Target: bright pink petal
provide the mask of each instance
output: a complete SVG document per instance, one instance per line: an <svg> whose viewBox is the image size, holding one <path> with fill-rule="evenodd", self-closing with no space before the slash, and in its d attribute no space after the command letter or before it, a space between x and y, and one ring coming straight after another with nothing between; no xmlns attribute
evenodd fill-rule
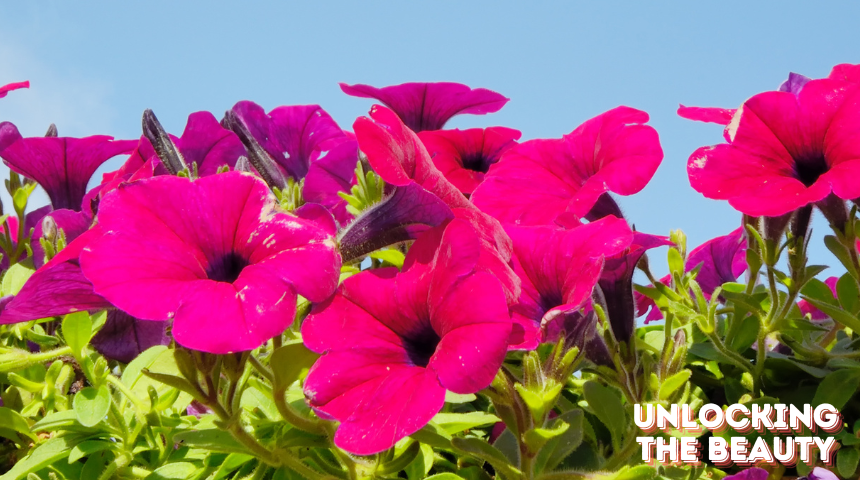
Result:
<svg viewBox="0 0 860 480"><path fill-rule="evenodd" d="M348 193L356 182L355 173L358 155L358 143L353 139L344 136L331 139L319 144L311 155L309 168L302 192L305 201L322 205L330 211L341 225L345 225L351 221L353 217L346 209L346 201L340 197L339 192Z"/></svg>
<svg viewBox="0 0 860 480"><path fill-rule="evenodd" d="M722 125L728 125L737 109L729 109L714 107L687 107L681 104L676 113L683 118L690 120L710 123L714 123Z"/></svg>
<svg viewBox="0 0 860 480"><path fill-rule="evenodd" d="M377 99L395 112L410 129L416 132L441 129L450 118L459 114L482 114L493 113L501 109L510 100L499 94L483 88L473 89L461 84L445 82L437 83L409 83L381 88L358 84L354 85L340 84L342 91L351 96Z"/></svg>
<svg viewBox="0 0 860 480"><path fill-rule="evenodd" d="M215 174L219 168L225 166L234 167L238 158L247 154L245 148L235 133L222 127L211 112L202 111L190 114L185 129L182 135L175 143L189 168L192 163L196 163L199 175L203 176Z"/></svg>
<svg viewBox="0 0 860 480"><path fill-rule="evenodd" d="M6 85L0 86L0 99L8 95L8 92L16 90L30 87L30 81L24 81L22 82L11 83Z"/></svg>

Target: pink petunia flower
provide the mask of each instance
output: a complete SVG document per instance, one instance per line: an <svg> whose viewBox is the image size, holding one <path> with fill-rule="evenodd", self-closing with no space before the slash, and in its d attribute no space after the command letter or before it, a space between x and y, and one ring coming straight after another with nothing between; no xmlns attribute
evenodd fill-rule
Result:
<svg viewBox="0 0 860 480"><path fill-rule="evenodd" d="M860 64L841 64L833 67L833 68L828 78L838 80L854 83L860 83Z"/></svg>
<svg viewBox="0 0 860 480"><path fill-rule="evenodd" d="M56 137L39 137L23 138L13 123L3 122L0 126L0 156L12 170L36 181L47 193L54 209L68 209L80 211L87 184L93 174L100 165L116 155L131 153L137 141L114 141L110 136L93 136L82 138Z"/></svg>
<svg viewBox="0 0 860 480"><path fill-rule="evenodd" d="M514 323L511 341L511 349L534 349L544 339L540 329L553 321L556 317L576 312L587 303L600 276L605 257L617 254L628 248L634 237L625 220L613 217L606 218L567 230L550 226L523 227L511 225L505 227L513 242L514 248L513 268L522 281L522 293L512 310Z"/></svg>
<svg viewBox="0 0 860 480"><path fill-rule="evenodd" d="M491 127L484 129L424 131L418 134L430 155L435 166L445 177L464 194L470 195L483 180L486 173L492 165L498 162L504 152L516 145L522 133L517 130L504 127Z"/></svg>
<svg viewBox="0 0 860 480"><path fill-rule="evenodd" d="M853 180L860 171L860 148L855 140L860 131L860 96L855 84L843 80L827 79L812 80L794 73L777 91L760 93L747 100L734 115L725 132L727 143L700 148L690 156L687 167L691 186L708 198L726 200L739 211L754 216L780 216L803 206L819 202L832 193L843 199L860 198L860 185Z"/></svg>
<svg viewBox="0 0 860 480"><path fill-rule="evenodd" d="M754 467L742 471L736 474L727 476L722 480L767 480L769 473L768 471L761 468Z"/></svg>
<svg viewBox="0 0 860 480"><path fill-rule="evenodd" d="M623 195L631 195L640 191L651 179L662 160L663 156L656 130L644 123L648 121L647 113L627 107L618 107L587 121L561 139L541 139L524 142L506 152L501 161L491 167L483 182L472 195L472 201L482 210L503 222L530 225L552 224L559 215L568 212L584 218L603 194L610 191Z"/></svg>
<svg viewBox="0 0 860 480"><path fill-rule="evenodd" d="M85 246L80 258L83 274L92 282L95 292L126 313L144 320L174 320L172 334L178 343L188 348L214 353L226 353L249 350L280 334L293 322L298 294L312 301L322 301L332 294L337 284L341 261L333 237L335 223L328 214L319 215L318 206L302 213L315 215L311 220L276 211L274 198L261 180L247 173L230 172L192 180L165 175L122 185L102 199L98 222L105 234Z"/></svg>
<svg viewBox="0 0 860 480"><path fill-rule="evenodd" d="M11 83L6 85L0 86L0 98L7 96L9 92L16 90L30 87L30 81L19 82Z"/></svg>
<svg viewBox="0 0 860 480"><path fill-rule="evenodd" d="M449 119L459 114L475 114L482 115L499 111L509 100L501 94L482 88L472 89L466 85L448 82L426 83L415 82L381 88L361 84L351 85L340 83L341 91L352 96L376 99L395 112L406 125L414 132L442 129Z"/></svg>
<svg viewBox="0 0 860 480"><path fill-rule="evenodd" d="M261 106L249 101L241 101L234 106L230 113L243 123L251 135L277 164L282 174L291 177L296 181L304 179L302 194L305 201L319 204L329 209L341 224L347 223L352 217L346 210L346 201L339 197L338 192L348 192L355 181L355 171L358 160L358 146L353 137L341 129L330 115L317 105L277 107L267 114Z"/></svg>
<svg viewBox="0 0 860 480"><path fill-rule="evenodd" d="M335 445L355 454L372 454L390 448L399 440L423 427L442 408L446 390L463 394L477 392L490 384L505 357L512 324L501 283L479 266L481 243L475 229L465 221L458 219L427 232L418 239L408 253L402 273L395 268L370 270L346 279L332 299L315 307L302 326L303 339L308 348L323 355L311 369L304 385L304 391L312 407L321 415L341 421L334 438Z"/></svg>
<svg viewBox="0 0 860 480"><path fill-rule="evenodd" d="M700 266L696 279L706 299L709 299L716 288L727 282L734 282L747 269L746 256L747 245L742 226L728 234L711 239L689 252L685 268L686 273ZM636 292L637 315L643 315L651 308L644 323L649 323L663 318L662 312L655 306L652 300ZM668 275L659 280L663 283L668 285L673 279Z"/></svg>

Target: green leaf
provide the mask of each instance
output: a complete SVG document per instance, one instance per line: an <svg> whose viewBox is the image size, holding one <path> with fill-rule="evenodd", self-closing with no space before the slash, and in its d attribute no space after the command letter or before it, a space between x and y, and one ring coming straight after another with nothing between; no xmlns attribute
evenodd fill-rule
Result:
<svg viewBox="0 0 860 480"><path fill-rule="evenodd" d="M602 385L594 381L589 381L585 383L583 390L585 397L589 405L599 419L609 430L615 440L619 442L627 424L625 413L621 402L618 395L609 388Z"/></svg>
<svg viewBox="0 0 860 480"><path fill-rule="evenodd" d="M167 464L157 469L145 478L145 480L168 480L173 479L184 480L190 478L197 468L194 464L187 462L176 462Z"/></svg>
<svg viewBox="0 0 860 480"><path fill-rule="evenodd" d="M76 412L73 410L65 410L67 411L55 412L45 416L44 418L32 425L31 430L33 432L50 431L58 431L78 424Z"/></svg>
<svg viewBox="0 0 860 480"><path fill-rule="evenodd" d="M447 434L453 434L481 426L492 425L502 420L496 416L489 413L478 411L466 413L439 413L433 418L433 422L442 428Z"/></svg>
<svg viewBox="0 0 860 480"><path fill-rule="evenodd" d="M837 291L837 297L843 309L852 314L856 315L860 309L860 291L855 280L851 275L846 273L837 281L836 289Z"/></svg>
<svg viewBox="0 0 860 480"><path fill-rule="evenodd" d="M583 439L583 427L584 415L582 410L576 409L564 413L555 419L554 422L564 422L570 426L560 435L550 440L541 450L538 454L535 460L535 466L538 472L553 470L569 455L579 447Z"/></svg>
<svg viewBox="0 0 860 480"><path fill-rule="evenodd" d="M269 361L274 376L273 389L276 391L284 391L293 383L300 378L302 374L310 368L319 356L305 347L302 343L291 343L274 350Z"/></svg>
<svg viewBox="0 0 860 480"><path fill-rule="evenodd" d="M403 253L395 249L384 249L375 251L369 254L369 257L386 262L389 264L398 268L402 268L405 257Z"/></svg>
<svg viewBox="0 0 860 480"><path fill-rule="evenodd" d="M455 449L491 464L498 473L507 478L514 479L522 478L522 473L510 464L505 456L497 449L482 439L471 437L469 438L453 438L451 444Z"/></svg>
<svg viewBox="0 0 860 480"><path fill-rule="evenodd" d="M653 479L657 476L657 472L653 467L646 465L640 465L633 467L627 467L615 474L612 478L612 480L649 480Z"/></svg>
<svg viewBox="0 0 860 480"><path fill-rule="evenodd" d="M834 235L828 235L824 237L825 245L831 253L833 253L840 262L849 272L853 270L853 263L849 251L839 241Z"/></svg>
<svg viewBox="0 0 860 480"><path fill-rule="evenodd" d="M69 452L78 439L77 436L71 436L67 435L53 438L38 446L26 457L14 464L12 468L2 476L0 476L0 480L18 480L26 477L29 473L38 471L69 455Z"/></svg>
<svg viewBox="0 0 860 480"><path fill-rule="evenodd" d="M830 317L835 321L851 329L856 332L860 332L860 319L839 307L818 300L811 297L803 296L807 301Z"/></svg>
<svg viewBox="0 0 860 480"><path fill-rule="evenodd" d="M141 370L150 366L155 359L165 351L169 347L161 345L157 345L150 348L143 352L128 364L123 371L121 378L122 383L130 388L134 388L136 383L142 376Z"/></svg>
<svg viewBox="0 0 860 480"><path fill-rule="evenodd" d="M408 480L419 480L424 479L432 468L434 463L434 455L432 447L425 444L421 444L420 454L404 469L407 476Z"/></svg>
<svg viewBox="0 0 860 480"><path fill-rule="evenodd" d="M111 449L115 447L115 443L102 440L92 440L88 441L85 441L75 446L71 451L68 458L68 463L73 463L82 458L87 457L97 452Z"/></svg>
<svg viewBox="0 0 860 480"><path fill-rule="evenodd" d="M537 453L541 451L547 443L565 433L570 427L567 423L562 421L563 422L555 422L551 428L536 428L526 431L524 435L524 442L528 447L531 452Z"/></svg>
<svg viewBox="0 0 860 480"><path fill-rule="evenodd" d="M855 448L846 448L842 447L837 453L836 459L837 469L840 475L845 478L853 478L860 461L860 452Z"/></svg>
<svg viewBox="0 0 860 480"><path fill-rule="evenodd" d="M216 428L203 429L180 432L173 437L176 442L182 442L192 447L227 453L238 453L245 454L249 453L246 448L239 443L230 433Z"/></svg>
<svg viewBox="0 0 860 480"><path fill-rule="evenodd" d="M431 421L431 422L426 425L416 432L409 436L413 439L436 448L447 449L451 448L451 443L452 437L443 429Z"/></svg>
<svg viewBox="0 0 860 480"><path fill-rule="evenodd" d="M17 412L9 408L4 407L0 407L0 426L14 431L34 441L36 440L36 436L32 433L29 425L26 419ZM18 442L14 438L13 441Z"/></svg>
<svg viewBox="0 0 860 480"><path fill-rule="evenodd" d="M827 375L818 386L812 402L813 407L825 403L831 404L840 411L855 393L860 385L860 372L853 369L846 369L844 370L838 370Z"/></svg>
<svg viewBox="0 0 860 480"><path fill-rule="evenodd" d="M474 401L477 397L473 394L457 394L450 391L446 391L445 398L445 403L459 404L468 403Z"/></svg>
<svg viewBox="0 0 860 480"><path fill-rule="evenodd" d="M35 270L26 267L19 263L13 265L8 269L0 283L0 290L3 296L18 294L25 283L31 277Z"/></svg>
<svg viewBox="0 0 860 480"><path fill-rule="evenodd" d="M152 408L148 392L150 386L156 389L159 399L169 394L172 387L183 391L172 405L173 411L184 411L194 398L187 391L193 388L180 374L174 349L158 348L158 355L149 354L151 348L141 355L147 355L146 361L141 364L135 365L136 372L131 372L128 377L137 377L137 380L131 380L130 390L138 397L147 409ZM150 376L140 376L140 372L149 372ZM154 377L159 377L157 381ZM148 355L153 355L153 358Z"/></svg>
<svg viewBox="0 0 860 480"><path fill-rule="evenodd" d="M687 382L691 376L692 372L687 369L685 369L678 372L662 382L659 388L658 398L665 400L669 398L670 396Z"/></svg>
<svg viewBox="0 0 860 480"><path fill-rule="evenodd" d="M832 291L825 283L820 280L813 278L801 289L801 294L806 297L811 298L833 305L838 305L838 302L835 298Z"/></svg>
<svg viewBox="0 0 860 480"><path fill-rule="evenodd" d="M668 262L669 268L671 273L676 273L680 276L683 276L685 270L684 261L680 253L677 248L673 247L668 250Z"/></svg>
<svg viewBox="0 0 860 480"><path fill-rule="evenodd" d="M86 311L82 311L69 314L65 316L62 322L62 332L67 345L71 348L76 359L81 359L83 350L90 341L92 333L92 323L89 315Z"/></svg>
<svg viewBox="0 0 860 480"><path fill-rule="evenodd" d="M86 427L92 427L96 425L104 419L109 411L112 399L108 388L104 385L98 388L92 387L87 387L78 392L75 396L73 402L73 407L79 423Z"/></svg>
<svg viewBox="0 0 860 480"><path fill-rule="evenodd" d="M463 478L453 473L448 472L444 472L427 477L425 480L464 480Z"/></svg>

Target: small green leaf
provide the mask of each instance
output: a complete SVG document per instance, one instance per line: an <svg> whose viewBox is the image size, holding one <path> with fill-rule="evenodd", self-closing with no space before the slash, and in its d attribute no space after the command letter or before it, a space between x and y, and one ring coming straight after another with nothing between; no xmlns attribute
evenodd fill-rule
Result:
<svg viewBox="0 0 860 480"><path fill-rule="evenodd" d="M609 388L602 385L594 381L587 381L584 386L584 395L589 405L599 419L609 430L616 441L620 441L622 435L625 430L627 423L624 410L618 395Z"/></svg>
<svg viewBox="0 0 860 480"><path fill-rule="evenodd" d="M451 441L452 437L442 428L431 421L419 430L411 435L410 437L422 443L435 447L445 449L451 448Z"/></svg>
<svg viewBox="0 0 860 480"><path fill-rule="evenodd" d="M0 425L4 428L10 429L34 441L37 439L33 434L25 418L23 417L17 412L9 408L4 407L0 407Z"/></svg>
<svg viewBox="0 0 860 480"><path fill-rule="evenodd" d="M109 411L111 403L111 396L107 387L104 385L98 388L92 387L87 387L78 392L75 396L73 402L73 408L77 416L78 422L85 427L93 427L103 420Z"/></svg>
<svg viewBox="0 0 860 480"><path fill-rule="evenodd" d="M424 479L432 468L434 463L434 456L432 447L425 444L421 444L420 454L405 468L405 470L408 480L419 480Z"/></svg>
<svg viewBox="0 0 860 480"><path fill-rule="evenodd" d="M524 441L530 451L536 454L549 442L567 431L570 427L566 422L555 422L552 428L536 428L526 431L524 435Z"/></svg>
<svg viewBox="0 0 860 480"><path fill-rule="evenodd" d="M626 467L615 474L612 478L612 480L649 480L653 479L657 476L657 472L653 467L646 465L640 465L633 467Z"/></svg>
<svg viewBox="0 0 860 480"><path fill-rule="evenodd" d="M229 432L215 428L195 430L181 432L175 435L174 439L177 443L181 442L193 447L225 453L238 453L245 454L249 453L246 448L239 443Z"/></svg>
<svg viewBox="0 0 860 480"><path fill-rule="evenodd" d="M75 446L71 451L68 458L68 463L70 464L75 462L82 458L87 457L97 452L110 449L115 447L116 443L100 440L91 440L89 441L85 441Z"/></svg>
<svg viewBox="0 0 860 480"><path fill-rule="evenodd" d="M846 448L842 447L837 453L836 459L837 469L840 475L845 478L853 478L858 466L860 462L860 452L855 448Z"/></svg>
<svg viewBox="0 0 860 480"><path fill-rule="evenodd" d="M457 394L450 391L446 391L445 398L445 403L458 404L469 403L476 400L477 397L473 394Z"/></svg>
<svg viewBox="0 0 860 480"><path fill-rule="evenodd" d="M74 357L81 360L83 350L90 341L92 333L92 323L89 315L86 311L82 311L69 314L65 316L62 322L62 332L67 345L72 349Z"/></svg>
<svg viewBox="0 0 860 480"><path fill-rule="evenodd" d="M570 426L560 435L550 440L540 451L535 460L535 466L538 471L550 471L554 469L583 442L583 429L584 415L582 410L576 409L564 413L555 419L553 424L563 422Z"/></svg>
<svg viewBox="0 0 860 480"><path fill-rule="evenodd" d="M832 305L810 297L804 296L803 298L805 299L814 306L826 314L835 321L851 329L856 332L860 331L860 321L857 317L837 306Z"/></svg>
<svg viewBox="0 0 860 480"><path fill-rule="evenodd" d="M505 456L497 449L485 441L481 439L473 437L467 438L453 438L451 442L455 449L491 464L498 473L507 478L516 479L521 478L522 473L510 464Z"/></svg>
<svg viewBox="0 0 860 480"><path fill-rule="evenodd" d="M837 291L837 297L843 309L852 314L856 315L860 309L860 291L855 280L851 275L846 273L837 281L836 289Z"/></svg>
<svg viewBox="0 0 860 480"><path fill-rule="evenodd" d="M291 343L274 350L269 361L274 377L273 388L276 392L280 390L284 391L314 364L319 355L309 350L301 343Z"/></svg>
<svg viewBox="0 0 860 480"><path fill-rule="evenodd" d="M383 249L372 252L369 256L372 258L386 262L398 268L402 268L405 257L403 253L395 249Z"/></svg>
<svg viewBox="0 0 860 480"><path fill-rule="evenodd" d="M18 294L25 283L31 277L35 270L26 267L19 263L16 263L7 270L0 284L0 290L3 296Z"/></svg>
<svg viewBox="0 0 860 480"><path fill-rule="evenodd" d="M444 472L427 477L425 480L464 480L463 478L453 473L448 472Z"/></svg>
<svg viewBox="0 0 860 480"><path fill-rule="evenodd" d="M439 413L433 418L433 422L437 424L449 434L453 434L481 426L493 425L501 420L496 416L489 413L477 411L466 413Z"/></svg>
<svg viewBox="0 0 860 480"><path fill-rule="evenodd" d="M665 400L669 399L671 395L686 383L691 376L692 372L688 369L684 369L671 376L663 381L659 388L658 398Z"/></svg>
<svg viewBox="0 0 860 480"><path fill-rule="evenodd" d="M668 264L671 272L676 273L680 276L683 276L685 268L684 261L680 253L677 248L673 247L668 250Z"/></svg>
<svg viewBox="0 0 860 480"><path fill-rule="evenodd" d="M198 469L194 464L187 462L176 462L167 464L155 470L149 475L145 477L145 480L170 480L174 479L179 480L184 480L192 477L192 474Z"/></svg>
<svg viewBox="0 0 860 480"><path fill-rule="evenodd" d="M855 393L860 385L860 372L854 369L844 369L835 371L827 375L818 386L811 405L816 406L825 403L833 405L837 409L842 409Z"/></svg>
<svg viewBox="0 0 860 480"><path fill-rule="evenodd" d="M67 435L53 438L38 446L26 457L14 464L10 470L0 477L0 480L19 480L26 477L29 473L38 471L57 461L66 457L74 444L78 441L78 437L73 435Z"/></svg>

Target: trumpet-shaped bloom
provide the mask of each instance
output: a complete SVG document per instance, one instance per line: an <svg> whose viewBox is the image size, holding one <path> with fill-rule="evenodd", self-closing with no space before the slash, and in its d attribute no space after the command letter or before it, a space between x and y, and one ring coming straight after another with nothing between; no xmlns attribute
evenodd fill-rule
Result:
<svg viewBox="0 0 860 480"><path fill-rule="evenodd" d="M701 288L705 297L709 299L716 288L727 282L734 282L747 269L746 256L746 242L743 227L740 227L729 234L712 239L695 248L689 253L685 267L686 273L698 267L699 271L695 279ZM655 304L648 298L638 293L636 293L638 315L644 314L646 310ZM646 323L664 318L659 308L652 308L646 319ZM670 284L671 276L667 275L659 281L665 284Z"/></svg>
<svg viewBox="0 0 860 480"><path fill-rule="evenodd" d="M310 220L275 211L275 200L264 183L252 175L238 172L229 172L193 180L179 177L163 176L122 185L102 199L98 219L105 234L87 245L81 255L81 265L85 276L92 282L95 292L126 313L144 320L174 320L172 333L177 342L189 348L214 353L227 353L253 349L272 337L280 334L292 323L298 293L311 301L323 301L335 290L339 274L340 258L333 238L334 222L328 214Z"/></svg>
<svg viewBox="0 0 860 480"><path fill-rule="evenodd" d="M393 268L367 271L346 279L332 299L316 306L302 326L303 339L308 348L323 355L311 369L304 385L304 391L312 407L323 415L341 422L334 439L336 445L355 454L370 454L390 448L399 440L423 427L443 406L446 389L462 394L477 392L490 384L504 358L511 329L511 320L502 286L491 274L481 269L479 263L482 245L476 231L466 222L458 219L427 232L418 239L408 253L402 273Z"/></svg>
<svg viewBox="0 0 860 480"><path fill-rule="evenodd" d="M395 112L412 131L417 132L442 129L448 120L457 114L485 114L497 112L510 100L498 93L482 88L472 89L466 85L448 82L428 83L415 82L381 88L361 84L351 85L340 83L341 91L352 96L376 99Z"/></svg>
<svg viewBox="0 0 860 480"><path fill-rule="evenodd" d="M860 198L860 185L853 180L860 174L860 148L855 140L860 133L860 98L856 84L834 79L810 80L794 74L778 91L760 93L747 100L735 114L726 130L727 143L699 149L690 156L687 168L691 186L708 198L726 200L739 211L754 216L780 216L803 206L820 201L832 193L843 199Z"/></svg>
<svg viewBox="0 0 860 480"><path fill-rule="evenodd" d="M648 121L647 113L627 107L618 107L587 121L561 139L541 139L524 142L506 152L501 161L491 167L482 184L476 189L471 198L479 208L503 222L530 225L552 224L560 214L568 212L583 218L605 192L610 191L623 195L631 195L642 190L654 174L663 157L656 130L643 124Z"/></svg>
<svg viewBox="0 0 860 480"><path fill-rule="evenodd" d="M247 127L253 137L275 161L283 173L297 181L304 179L302 194L305 201L320 204L327 208L341 224L346 223L353 217L346 211L346 203L337 192L348 192L355 181L355 171L358 159L358 146L353 137L342 130L327 112L317 105L277 107L267 114L261 106L249 101L240 101L231 110Z"/></svg>
<svg viewBox="0 0 860 480"><path fill-rule="evenodd" d="M605 303L605 310L616 339L620 341L629 341L635 328L635 320L637 311L633 287L633 276L636 266L641 258L649 249L673 244L668 238L635 232L630 246L622 252L606 258L602 272L598 283L602 292Z"/></svg>
<svg viewBox="0 0 860 480"><path fill-rule="evenodd" d="M114 156L129 153L134 149L136 141L114 141L110 136L94 136L82 138L54 137L39 137L23 138L13 123L3 122L0 126L0 156L13 171L33 179L47 192L54 209L70 209L80 212L88 181L99 166Z"/></svg>
<svg viewBox="0 0 860 480"><path fill-rule="evenodd" d="M594 287L599 280L605 257L620 253L631 244L633 236L625 220L613 217L606 218L568 230L549 226L522 227L511 225L505 227L514 244L514 270L522 281L522 290L518 302L512 309L515 324L511 340L511 349L535 349L541 340L540 329L556 317L578 311L590 298Z"/></svg>
<svg viewBox="0 0 860 480"><path fill-rule="evenodd" d="M0 86L0 98L7 96L9 92L16 90L30 87L29 81L25 81L23 82L19 82L11 83L6 85Z"/></svg>
<svg viewBox="0 0 860 480"><path fill-rule="evenodd" d="M470 195L483 179L490 166L498 162L503 153L515 145L521 134L518 130L502 127L491 127L484 129L426 131L418 134L438 170L456 187L464 194Z"/></svg>

